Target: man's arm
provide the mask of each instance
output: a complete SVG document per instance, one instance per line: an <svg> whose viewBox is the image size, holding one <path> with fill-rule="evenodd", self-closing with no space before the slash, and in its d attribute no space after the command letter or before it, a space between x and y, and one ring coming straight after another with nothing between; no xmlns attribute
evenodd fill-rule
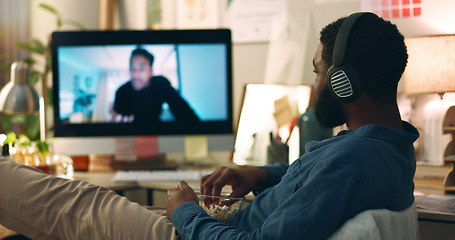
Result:
<svg viewBox="0 0 455 240"><path fill-rule="evenodd" d="M172 222L181 235L189 239L211 239L215 236L219 239L284 239L327 239L345 220L345 213L339 209L346 209L349 204L359 211L369 204L367 200L368 195L362 190L377 191L369 187L359 186L362 182L358 181L354 171L349 169L341 172L321 172L316 174L300 188L285 198L282 197L283 193L278 189L274 188L267 192L267 197L271 199L281 199L281 202L275 202L274 210L262 207L266 203L255 204L256 199L242 212L228 224L224 224L214 219L210 218L198 204L191 201L181 204L173 213ZM258 227L248 228L245 224L252 221L257 221ZM260 220L263 214L267 215L266 219ZM290 175L300 175L298 171ZM270 203L265 205L270 207Z"/></svg>
<svg viewBox="0 0 455 240"><path fill-rule="evenodd" d="M231 186L233 191L230 195L233 197L240 197L245 195L251 191L260 192L269 187L276 184L277 179L281 179L282 175L286 172L288 165L284 164L277 164L273 166L261 167L251 167L253 166L235 168L221 167L217 169L212 173L206 176L201 179L201 193L208 195L220 195L222 188L227 185ZM194 192L185 182L180 182L177 188L168 190L167 211L167 215L171 220L174 210L182 204L188 201L198 201ZM271 179L268 179L269 173L270 172Z"/></svg>
<svg viewBox="0 0 455 240"><path fill-rule="evenodd" d="M171 85L168 79L162 76L156 76L152 81L159 81L163 89L164 93L164 99L168 104L173 114L177 120L186 123L191 123L189 124L198 123L200 120L197 115L187 102L182 97Z"/></svg>

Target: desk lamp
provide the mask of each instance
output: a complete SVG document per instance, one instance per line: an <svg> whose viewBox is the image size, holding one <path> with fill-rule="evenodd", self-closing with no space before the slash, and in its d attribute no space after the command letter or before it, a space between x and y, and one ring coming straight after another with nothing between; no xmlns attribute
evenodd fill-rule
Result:
<svg viewBox="0 0 455 240"><path fill-rule="evenodd" d="M443 99L444 92L455 92L455 35L448 35L444 36L434 36L409 38L405 39L409 56L407 67L403 75L405 90L406 93L411 94L436 93L440 96L439 100L429 102L424 106L423 113L423 134L424 162L435 165L440 165L444 164L444 150L450 140L450 135L443 135L443 122L447 111L450 107L455 105L455 102Z"/></svg>
<svg viewBox="0 0 455 240"><path fill-rule="evenodd" d="M28 84L28 80L29 70L28 66L25 62L21 61L17 61L12 64L11 69L11 77L10 81L4 86L0 92L0 112L13 115L23 114L27 115L34 114L39 111L39 100L38 95L31 85ZM44 136L44 132L41 133L41 138L45 137ZM42 131L44 129L41 127L42 123L40 121L40 127Z"/></svg>

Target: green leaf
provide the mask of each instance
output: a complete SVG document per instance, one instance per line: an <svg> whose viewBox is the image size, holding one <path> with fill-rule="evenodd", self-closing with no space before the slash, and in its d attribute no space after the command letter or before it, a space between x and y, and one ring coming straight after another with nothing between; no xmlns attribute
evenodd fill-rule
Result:
<svg viewBox="0 0 455 240"><path fill-rule="evenodd" d="M9 129L10 129L12 124L12 120L10 116L5 114L2 119L2 127L4 130Z"/></svg>
<svg viewBox="0 0 455 240"><path fill-rule="evenodd" d="M26 51L36 53L41 55L45 54L44 53L43 49L39 46L33 45L36 44L32 42L30 43L25 43L17 42L16 45L19 48Z"/></svg>
<svg viewBox="0 0 455 240"><path fill-rule="evenodd" d="M53 7L45 3L40 3L39 6L41 8L48 11L49 12L54 15L58 17L60 17L60 13Z"/></svg>
<svg viewBox="0 0 455 240"><path fill-rule="evenodd" d="M39 151L40 152L44 154L45 153L49 152L49 145L46 141L42 141L40 140L38 141L37 141L36 145Z"/></svg>
<svg viewBox="0 0 455 240"><path fill-rule="evenodd" d="M34 51L33 47L26 43L17 42L16 45L19 48L26 51L30 52L34 52Z"/></svg>
<svg viewBox="0 0 455 240"><path fill-rule="evenodd" d="M40 129L40 123L39 114L33 114L35 115L31 115L27 116L27 135L33 140L39 139Z"/></svg>
<svg viewBox="0 0 455 240"><path fill-rule="evenodd" d="M29 81L30 85L35 86L40 80L40 75L42 75L38 72L31 72L29 76Z"/></svg>
<svg viewBox="0 0 455 240"><path fill-rule="evenodd" d="M31 140L24 134L20 134L18 140L20 144L20 146L30 146L31 144Z"/></svg>
<svg viewBox="0 0 455 240"><path fill-rule="evenodd" d="M85 31L86 29L84 25L79 22L78 22L74 20L67 19L63 21L63 24L65 24L73 26L82 31Z"/></svg>
<svg viewBox="0 0 455 240"><path fill-rule="evenodd" d="M4 140L3 144L7 144L16 142L17 138L15 133L13 132L9 132L7 135L7 137L5 141Z"/></svg>
<svg viewBox="0 0 455 240"><path fill-rule="evenodd" d="M59 30L62 26L62 19L61 18L57 18L56 25L57 23L57 27Z"/></svg>
<svg viewBox="0 0 455 240"><path fill-rule="evenodd" d="M34 47L36 50L42 54L44 54L46 50L46 46L39 40L35 38L32 38L30 41L30 45Z"/></svg>
<svg viewBox="0 0 455 240"><path fill-rule="evenodd" d="M27 64L31 66L36 63L36 60L35 60L31 58L27 58L27 59L22 60L27 63Z"/></svg>

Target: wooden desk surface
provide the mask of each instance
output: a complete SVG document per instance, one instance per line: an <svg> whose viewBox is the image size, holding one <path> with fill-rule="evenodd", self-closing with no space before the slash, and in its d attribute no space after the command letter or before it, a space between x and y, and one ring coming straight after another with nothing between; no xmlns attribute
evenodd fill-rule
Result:
<svg viewBox="0 0 455 240"><path fill-rule="evenodd" d="M116 172L75 172L74 176L73 178L77 180L84 180L100 186L106 187L111 189L115 191L124 191L136 189L148 189L162 191L166 191L177 186L177 181L157 181L151 182L147 181L135 182L114 182L111 180L115 173ZM438 221L451 223L455 223L455 214L451 213L422 209L418 209L418 214L419 220L430 221ZM191 181L187 183L194 189L200 189L200 185L199 181ZM250 193L245 197L250 201L254 199L254 195ZM227 192L231 191L230 187L228 186L223 190Z"/></svg>

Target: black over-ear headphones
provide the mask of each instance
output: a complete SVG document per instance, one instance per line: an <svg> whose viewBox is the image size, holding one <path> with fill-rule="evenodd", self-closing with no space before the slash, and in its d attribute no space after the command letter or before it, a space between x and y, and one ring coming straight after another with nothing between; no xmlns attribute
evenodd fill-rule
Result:
<svg viewBox="0 0 455 240"><path fill-rule="evenodd" d="M350 15L344 20L339 29L336 37L332 57L332 64L327 72L327 79L328 87L338 100L344 103L349 103L355 101L359 96L361 91L360 80L360 76L357 70L350 64L344 62L345 53L347 42L351 29L359 18L364 15L374 13L362 12L358 12Z"/></svg>

